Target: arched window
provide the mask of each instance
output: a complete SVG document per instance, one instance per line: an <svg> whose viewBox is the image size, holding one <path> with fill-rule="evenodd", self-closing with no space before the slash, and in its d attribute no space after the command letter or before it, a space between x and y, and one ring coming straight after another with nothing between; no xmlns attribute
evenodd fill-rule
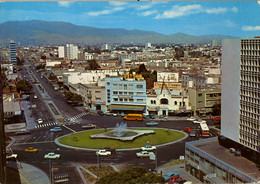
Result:
<svg viewBox="0 0 260 184"><path fill-rule="evenodd" d="M177 105L177 101L176 102L175 100L174 105Z"/></svg>
<svg viewBox="0 0 260 184"><path fill-rule="evenodd" d="M160 100L161 104L168 104L168 99L162 99Z"/></svg>

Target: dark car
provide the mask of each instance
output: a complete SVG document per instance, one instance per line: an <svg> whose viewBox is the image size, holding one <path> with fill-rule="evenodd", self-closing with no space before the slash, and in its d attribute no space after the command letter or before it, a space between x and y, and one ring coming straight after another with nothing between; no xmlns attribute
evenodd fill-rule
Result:
<svg viewBox="0 0 260 184"><path fill-rule="evenodd" d="M105 147L102 149L106 149L104 150L109 151L113 154L117 153L116 152L116 149L109 147Z"/></svg>
<svg viewBox="0 0 260 184"><path fill-rule="evenodd" d="M155 119L155 115L149 115L149 118L154 119Z"/></svg>
<svg viewBox="0 0 260 184"><path fill-rule="evenodd" d="M104 115L104 112L102 111L98 111L99 116L100 115Z"/></svg>

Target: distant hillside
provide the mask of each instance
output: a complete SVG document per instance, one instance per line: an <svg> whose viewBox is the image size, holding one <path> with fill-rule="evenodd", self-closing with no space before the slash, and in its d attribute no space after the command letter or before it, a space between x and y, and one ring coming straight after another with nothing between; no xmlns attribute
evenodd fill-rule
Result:
<svg viewBox="0 0 260 184"><path fill-rule="evenodd" d="M5 44L9 43L10 40L14 40L23 44L41 44L39 45L48 44L55 45L59 44L74 43L92 44L101 43L145 43L149 42L154 43L170 43L181 44L185 43L190 44L206 44L210 43L212 39L218 40L220 44L223 38L232 38L231 36L217 35L197 36L193 36L181 33L178 33L170 35L166 35L150 31L133 30L119 29L104 29L92 27L84 26L80 26L65 22L53 22L33 20L34 21L11 21L0 24L0 42Z"/></svg>

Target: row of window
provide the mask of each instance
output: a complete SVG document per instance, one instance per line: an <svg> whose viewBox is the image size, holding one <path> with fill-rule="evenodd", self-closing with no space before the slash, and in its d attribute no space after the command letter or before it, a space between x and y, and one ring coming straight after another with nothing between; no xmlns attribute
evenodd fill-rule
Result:
<svg viewBox="0 0 260 184"><path fill-rule="evenodd" d="M139 96L146 95L146 93L142 92L134 92L120 91L113 91L113 95L135 95Z"/></svg>
<svg viewBox="0 0 260 184"><path fill-rule="evenodd" d="M113 84L113 88L115 89L132 90L134 89L134 85L132 84ZM137 89L143 89L144 86L140 84L135 84ZM107 82L107 86L110 86L110 82Z"/></svg>
<svg viewBox="0 0 260 184"><path fill-rule="evenodd" d="M130 98L113 98L113 101L116 102L134 102L134 99ZM140 103L144 102L144 99L136 99L137 104L138 103Z"/></svg>

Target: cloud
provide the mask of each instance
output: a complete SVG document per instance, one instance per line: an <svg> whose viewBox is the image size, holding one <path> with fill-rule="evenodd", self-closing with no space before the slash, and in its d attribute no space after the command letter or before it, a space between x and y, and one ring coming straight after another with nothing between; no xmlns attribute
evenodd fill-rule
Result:
<svg viewBox="0 0 260 184"><path fill-rule="evenodd" d="M111 1L108 3L112 6L126 6L128 3L127 2L117 1Z"/></svg>
<svg viewBox="0 0 260 184"><path fill-rule="evenodd" d="M159 19L165 19L174 18L191 15L194 14L202 13L213 14L218 14L225 13L230 11L234 13L237 13L239 8L233 7L230 9L224 7L212 8L203 8L201 5L197 4L193 4L195 5L180 6L176 5L172 7L172 9L165 11L161 14L159 14L154 18Z"/></svg>
<svg viewBox="0 0 260 184"><path fill-rule="evenodd" d="M193 5L181 6L176 5L174 6L173 6L171 10L165 11L160 16L160 14L156 16L156 19L167 18L174 18L178 17L185 16L192 14L194 14L198 13L202 11L202 7L200 5L196 4Z"/></svg>
<svg viewBox="0 0 260 184"><path fill-rule="evenodd" d="M243 26L243 30L248 31L260 31L260 26Z"/></svg>
<svg viewBox="0 0 260 184"><path fill-rule="evenodd" d="M257 1L260 6L260 0Z"/></svg>
<svg viewBox="0 0 260 184"><path fill-rule="evenodd" d="M237 24L230 20L225 20L224 23L227 27L236 27L237 25Z"/></svg>
<svg viewBox="0 0 260 184"><path fill-rule="evenodd" d="M58 2L58 5L62 7L69 7L70 6L72 2L66 1L62 1Z"/></svg>
<svg viewBox="0 0 260 184"><path fill-rule="evenodd" d="M118 11L124 10L126 8L120 7L116 7L109 10L105 10L97 11L88 12L87 15L92 16L106 15L111 14Z"/></svg>
<svg viewBox="0 0 260 184"><path fill-rule="evenodd" d="M228 11L228 9L226 8L220 8L222 7L219 8L205 9L205 12L209 14L215 14L224 13Z"/></svg>
<svg viewBox="0 0 260 184"><path fill-rule="evenodd" d="M232 7L231 10L233 13L237 13L239 11L238 8L234 7Z"/></svg>
<svg viewBox="0 0 260 184"><path fill-rule="evenodd" d="M147 16L157 13L157 10L152 10L154 11L146 11L139 14L139 15L143 16Z"/></svg>

